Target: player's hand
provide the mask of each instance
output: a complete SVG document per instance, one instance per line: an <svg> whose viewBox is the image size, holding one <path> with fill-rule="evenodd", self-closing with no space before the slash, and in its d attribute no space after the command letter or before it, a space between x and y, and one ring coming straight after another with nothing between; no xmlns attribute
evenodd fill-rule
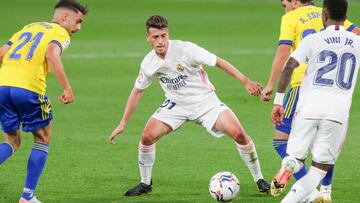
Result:
<svg viewBox="0 0 360 203"><path fill-rule="evenodd" d="M261 94L262 86L261 84L257 82L253 82L249 80L245 83L245 87L248 93L253 96L259 96Z"/></svg>
<svg viewBox="0 0 360 203"><path fill-rule="evenodd" d="M119 122L121 123L115 128L111 134L108 139L110 144L115 144L115 140L116 136L120 134L124 131L126 124L122 123L124 122Z"/></svg>
<svg viewBox="0 0 360 203"><path fill-rule="evenodd" d="M60 101L64 104L68 104L74 101L75 99L75 97L74 96L71 88L67 89L64 89L64 90L61 96L60 97Z"/></svg>
<svg viewBox="0 0 360 203"><path fill-rule="evenodd" d="M274 126L277 125L284 125L283 121L284 115L284 110L282 106L275 104L272 111L271 119Z"/></svg>
<svg viewBox="0 0 360 203"><path fill-rule="evenodd" d="M265 103L269 102L271 99L271 95L273 91L272 88L273 87L268 85L262 90L261 95L261 100Z"/></svg>

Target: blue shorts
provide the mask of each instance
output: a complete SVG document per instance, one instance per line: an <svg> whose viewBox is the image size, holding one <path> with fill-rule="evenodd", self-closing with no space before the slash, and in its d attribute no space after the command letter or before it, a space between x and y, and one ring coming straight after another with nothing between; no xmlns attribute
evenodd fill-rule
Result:
<svg viewBox="0 0 360 203"><path fill-rule="evenodd" d="M300 87L298 86L299 87L290 88L286 96L286 98L283 104L284 112L284 117L283 121L284 125L276 125L275 129L289 135L291 131L291 126L293 118L296 108L299 96L299 91Z"/></svg>
<svg viewBox="0 0 360 203"><path fill-rule="evenodd" d="M46 95L40 95L34 92L21 88L5 86L0 86L0 120L1 126L3 131L8 133L13 132L18 130L21 123L23 131L28 132L32 132L49 125L53 117L51 109L51 104Z"/></svg>

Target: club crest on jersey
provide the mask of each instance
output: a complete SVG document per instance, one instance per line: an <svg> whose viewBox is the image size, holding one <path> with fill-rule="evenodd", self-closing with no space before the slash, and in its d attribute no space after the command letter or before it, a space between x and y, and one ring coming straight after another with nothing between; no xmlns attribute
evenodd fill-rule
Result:
<svg viewBox="0 0 360 203"><path fill-rule="evenodd" d="M183 72L184 71L184 67L180 64L177 64L176 66L176 70L180 72Z"/></svg>

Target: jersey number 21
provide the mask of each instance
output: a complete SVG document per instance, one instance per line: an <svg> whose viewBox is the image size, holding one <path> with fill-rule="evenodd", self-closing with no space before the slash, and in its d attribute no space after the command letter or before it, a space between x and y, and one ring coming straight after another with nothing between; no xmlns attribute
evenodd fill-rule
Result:
<svg viewBox="0 0 360 203"><path fill-rule="evenodd" d="M26 60L31 60L33 56L35 50L40 42L41 39L44 33L42 32L37 33L33 39L32 38L32 33L28 32L23 32L18 39L18 41L25 39L13 50L14 51L10 54L9 59L19 59L21 58L21 54L17 53L20 49L24 47L25 45L31 41L32 44L26 57Z"/></svg>

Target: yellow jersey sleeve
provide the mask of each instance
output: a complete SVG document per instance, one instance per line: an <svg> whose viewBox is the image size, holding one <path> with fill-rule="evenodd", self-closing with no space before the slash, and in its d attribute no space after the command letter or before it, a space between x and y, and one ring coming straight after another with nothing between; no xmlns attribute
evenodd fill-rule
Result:
<svg viewBox="0 0 360 203"><path fill-rule="evenodd" d="M279 45L282 44L293 45L296 36L295 35L294 29L295 29L294 25L292 24L293 20L288 16L290 15L284 15L281 20L281 24L279 41Z"/></svg>
<svg viewBox="0 0 360 203"><path fill-rule="evenodd" d="M54 43L56 44L60 47L62 51L64 51L69 47L70 43L70 37L66 30L63 28L59 26L55 26L55 29L54 34L50 42L50 43Z"/></svg>
<svg viewBox="0 0 360 203"><path fill-rule="evenodd" d="M347 19L346 19L344 23L344 28L348 31L352 32L357 26Z"/></svg>

